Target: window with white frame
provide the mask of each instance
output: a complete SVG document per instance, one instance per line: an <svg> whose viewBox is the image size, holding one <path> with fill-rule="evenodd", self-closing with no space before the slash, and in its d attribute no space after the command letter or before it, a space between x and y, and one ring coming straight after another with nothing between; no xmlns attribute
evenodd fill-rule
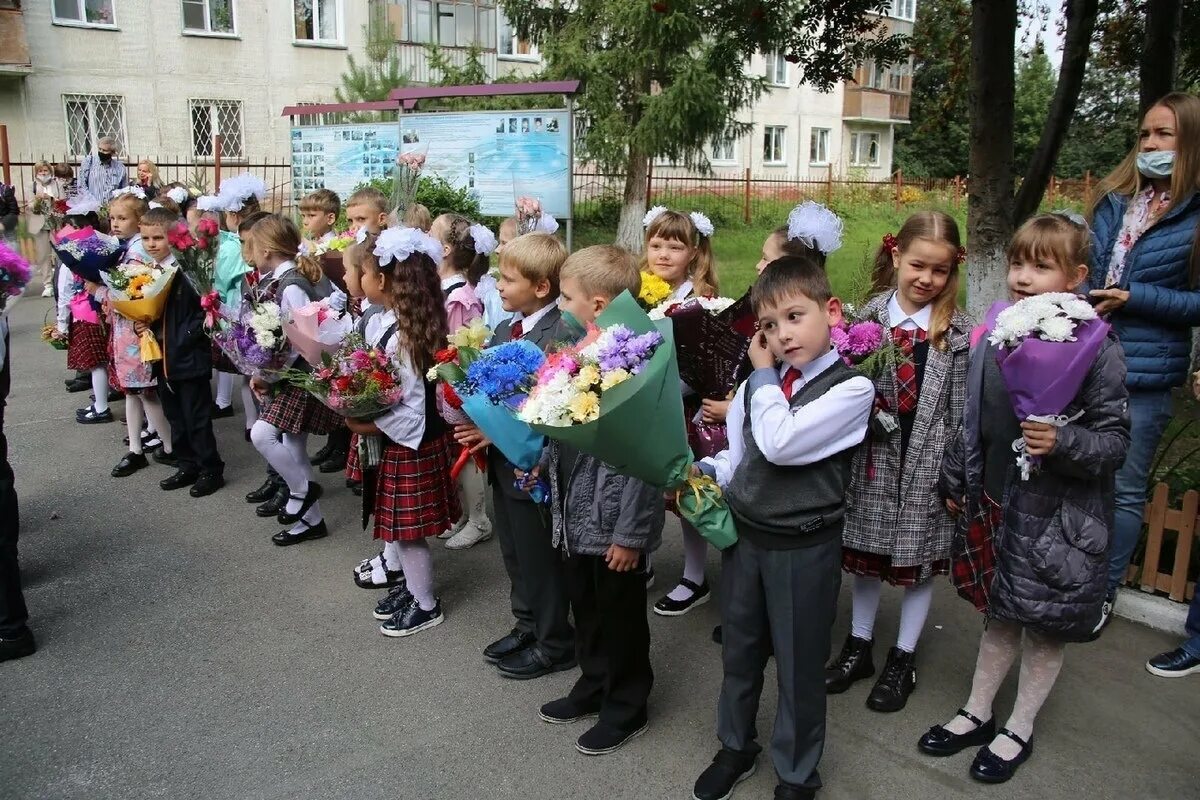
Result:
<svg viewBox="0 0 1200 800"><path fill-rule="evenodd" d="M887 75L888 77L888 89L892 91L901 92L910 90L908 79L910 72L910 65L908 61L904 61L890 65Z"/></svg>
<svg viewBox="0 0 1200 800"><path fill-rule="evenodd" d="M190 103L191 120L194 157L204 159L213 158L214 135L222 136L221 158L236 160L245 159L241 100L192 99Z"/></svg>
<svg viewBox="0 0 1200 800"><path fill-rule="evenodd" d="M788 83L788 63L785 58L783 53L779 52L765 54L766 68L766 76L770 84L778 86L786 86Z"/></svg>
<svg viewBox="0 0 1200 800"><path fill-rule="evenodd" d="M911 21L915 19L915 10L916 0L892 0L891 7L891 16L902 19Z"/></svg>
<svg viewBox="0 0 1200 800"><path fill-rule="evenodd" d="M235 32L233 5L233 0L182 0L183 24L184 30L189 33L204 33L231 34Z"/></svg>
<svg viewBox="0 0 1200 800"><path fill-rule="evenodd" d="M710 144L710 161L717 163L735 163L735 142L733 138L719 136L713 138Z"/></svg>
<svg viewBox="0 0 1200 800"><path fill-rule="evenodd" d="M508 38L507 49L512 50L518 47L511 26L505 21L499 23L495 0L394 0L391 4L403 9L398 15L401 22L393 25L398 29L397 39L404 42L437 44L443 47L467 47L477 45L484 50L498 50L497 40ZM529 55L518 50L514 55ZM501 44L499 52L503 54L505 45Z"/></svg>
<svg viewBox="0 0 1200 800"><path fill-rule="evenodd" d="M541 57L536 46L518 36L516 30L501 9L497 7L496 14L498 28L497 37L497 53L499 57L506 58L535 60Z"/></svg>
<svg viewBox="0 0 1200 800"><path fill-rule="evenodd" d="M89 25L90 26L115 26L116 22L113 5L113 0L53 0L52 5L53 21L57 23Z"/></svg>
<svg viewBox="0 0 1200 800"><path fill-rule="evenodd" d="M785 149L786 141L786 126L764 126L763 150L762 159L764 164L777 165L786 163Z"/></svg>
<svg viewBox="0 0 1200 800"><path fill-rule="evenodd" d="M71 158L82 158L94 151L99 140L109 136L118 142L118 151L124 150L125 140L125 119L123 97L115 95L91 95L72 94L63 96L68 148Z"/></svg>
<svg viewBox="0 0 1200 800"><path fill-rule="evenodd" d="M810 164L823 165L829 163L829 149L830 129L826 128L817 128L813 127L810 133Z"/></svg>
<svg viewBox="0 0 1200 800"><path fill-rule="evenodd" d="M877 166L880 162L880 134L876 132L852 132L850 138L850 164L857 166Z"/></svg>
<svg viewBox="0 0 1200 800"><path fill-rule="evenodd" d="M341 0L293 0L294 14L294 36L296 41L304 41L327 44L340 44L342 36L341 11Z"/></svg>

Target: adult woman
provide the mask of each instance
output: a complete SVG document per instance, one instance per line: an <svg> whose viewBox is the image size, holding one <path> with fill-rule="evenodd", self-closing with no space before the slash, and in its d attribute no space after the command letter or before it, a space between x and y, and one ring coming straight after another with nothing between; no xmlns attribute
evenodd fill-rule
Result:
<svg viewBox="0 0 1200 800"><path fill-rule="evenodd" d="M1116 518L1110 552L1109 595L1097 632L1109 621L1116 590L1123 578L1141 530L1149 469L1172 410L1170 389L1185 382L1190 368L1191 326L1200 325L1200 292L1196 288L1200 257L1196 249L1196 232L1200 214L1200 98L1184 93L1170 93L1146 112L1135 148L1098 187L1098 199L1092 210L1094 238L1090 293L1100 314L1107 315L1120 339L1127 362L1132 441L1124 465L1116 476Z"/></svg>
<svg viewBox="0 0 1200 800"><path fill-rule="evenodd" d="M142 158L137 164L137 178L138 186L144 190L147 200L152 200L161 191L163 183L160 177L158 168L154 162L147 158Z"/></svg>
<svg viewBox="0 0 1200 800"><path fill-rule="evenodd" d="M54 177L54 168L45 160L36 162L34 169L34 180L32 186L31 199L28 205L26 222L28 231L35 241L37 276L43 283L42 297L53 297L53 285L54 259L50 243L50 235L54 232L46 215L38 212L43 205L67 198L65 184Z"/></svg>

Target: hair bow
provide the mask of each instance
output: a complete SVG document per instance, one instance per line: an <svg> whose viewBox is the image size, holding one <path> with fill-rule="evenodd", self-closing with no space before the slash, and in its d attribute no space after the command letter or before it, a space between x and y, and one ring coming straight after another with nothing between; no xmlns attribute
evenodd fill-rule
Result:
<svg viewBox="0 0 1200 800"><path fill-rule="evenodd" d="M166 195L177 204L181 205L185 203L190 196L188 191L185 187L176 186L169 190Z"/></svg>
<svg viewBox="0 0 1200 800"><path fill-rule="evenodd" d="M668 210L666 206L658 205L650 208L643 217L643 227L648 228L663 214Z"/></svg>
<svg viewBox="0 0 1200 800"><path fill-rule="evenodd" d="M218 212L225 210L224 203L220 197L212 195L202 195L196 199L196 208L203 212L213 211Z"/></svg>
<svg viewBox="0 0 1200 800"><path fill-rule="evenodd" d="M387 228L378 235L373 252L381 266L386 266L394 260L398 264L407 260L415 253L423 253L436 263L440 261L444 249L440 242L419 229L403 227Z"/></svg>
<svg viewBox="0 0 1200 800"><path fill-rule="evenodd" d="M787 226L788 231L787 240L798 240L807 246L827 255L839 249L842 245L843 223L839 217L822 204L807 200L793 209L789 214Z"/></svg>
<svg viewBox="0 0 1200 800"><path fill-rule="evenodd" d="M489 256L495 251L497 244L497 239L491 230L482 224L476 223L469 226L469 233L473 240L475 252L480 255Z"/></svg>
<svg viewBox="0 0 1200 800"><path fill-rule="evenodd" d="M139 186L128 186L120 188L111 191L110 199L115 199L124 195L132 195L139 199L146 200L146 192Z"/></svg>
<svg viewBox="0 0 1200 800"><path fill-rule="evenodd" d="M711 238L715 229L710 219L704 214L697 211L693 211L688 215L700 236L707 238Z"/></svg>

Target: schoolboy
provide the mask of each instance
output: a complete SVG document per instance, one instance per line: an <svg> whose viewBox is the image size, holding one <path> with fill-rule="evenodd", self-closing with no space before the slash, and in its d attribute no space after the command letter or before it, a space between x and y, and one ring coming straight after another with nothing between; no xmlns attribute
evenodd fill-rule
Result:
<svg viewBox="0 0 1200 800"><path fill-rule="evenodd" d="M367 187L354 192L346 202L346 213L347 221L351 228L360 232L364 230L368 233L376 235L388 226L389 203L388 198L379 190Z"/></svg>
<svg viewBox="0 0 1200 800"><path fill-rule="evenodd" d="M303 249L308 250L325 243L335 236L333 229L340 211L340 197L330 189L319 189L305 196L299 204L304 240Z"/></svg>

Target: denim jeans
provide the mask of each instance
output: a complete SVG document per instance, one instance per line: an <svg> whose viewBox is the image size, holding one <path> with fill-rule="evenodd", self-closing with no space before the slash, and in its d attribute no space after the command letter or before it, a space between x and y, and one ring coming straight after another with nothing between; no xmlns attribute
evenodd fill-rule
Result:
<svg viewBox="0 0 1200 800"><path fill-rule="evenodd" d="M1188 638L1180 647L1193 657L1200 658L1200 591L1197 591L1193 597L1190 606L1185 628Z"/></svg>
<svg viewBox="0 0 1200 800"><path fill-rule="evenodd" d="M1172 400L1169 390L1146 391L1130 390L1128 404L1131 423L1131 441L1125 462L1115 475L1115 522L1112 541L1109 551L1109 595L1113 594L1123 580L1142 528L1146 501L1149 472L1160 441L1172 414Z"/></svg>

